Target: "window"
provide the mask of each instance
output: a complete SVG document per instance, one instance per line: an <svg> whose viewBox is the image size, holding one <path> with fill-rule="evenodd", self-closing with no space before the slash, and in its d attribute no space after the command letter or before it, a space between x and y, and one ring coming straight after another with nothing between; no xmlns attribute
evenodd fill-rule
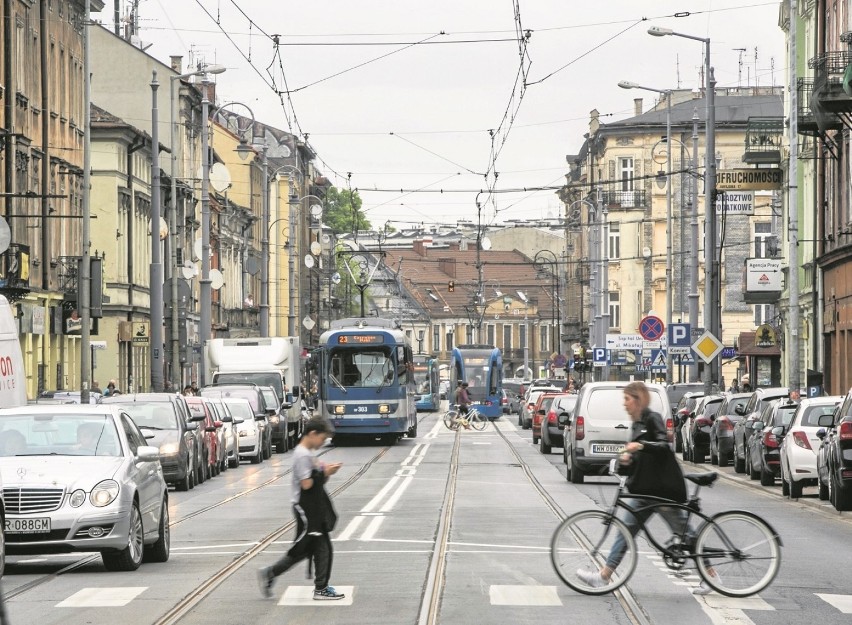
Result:
<svg viewBox="0 0 852 625"><path fill-rule="evenodd" d="M508 324L503 324L503 350L507 350L511 349L512 345L512 326Z"/></svg>
<svg viewBox="0 0 852 625"><path fill-rule="evenodd" d="M754 247L754 254L756 258L766 258L770 256L769 250L770 244L770 239L772 239L771 228L771 222L758 222L754 224L755 233L754 236L755 249Z"/></svg>
<svg viewBox="0 0 852 625"><path fill-rule="evenodd" d="M138 429L134 422L126 415L122 414L121 419L122 425L126 435L131 453L136 456L138 448L146 445L144 437Z"/></svg>
<svg viewBox="0 0 852 625"><path fill-rule="evenodd" d="M621 182L621 191L634 191L634 175L633 158L631 157L618 158L619 166L619 175Z"/></svg>
<svg viewBox="0 0 852 625"><path fill-rule="evenodd" d="M474 342L473 339L473 326L469 325L464 326L466 327L466 340L469 344Z"/></svg>
<svg viewBox="0 0 852 625"><path fill-rule="evenodd" d="M447 351L451 351L453 348L453 330L451 329L447 332L446 337L446 347Z"/></svg>
<svg viewBox="0 0 852 625"><path fill-rule="evenodd" d="M519 348L524 349L527 347L527 328L526 323L519 326Z"/></svg>
<svg viewBox="0 0 852 625"><path fill-rule="evenodd" d="M608 301L609 323L610 328L616 328L620 327L620 296L618 291L610 291L608 294Z"/></svg>
<svg viewBox="0 0 852 625"><path fill-rule="evenodd" d="M540 328L540 338L539 351L546 351L551 348L549 348L549 343L548 339L550 332L549 326L541 325Z"/></svg>
<svg viewBox="0 0 852 625"><path fill-rule="evenodd" d="M496 344L495 341L495 327L492 323L487 326L487 343L492 346Z"/></svg>
<svg viewBox="0 0 852 625"><path fill-rule="evenodd" d="M620 257L620 223L616 222L612 222L608 224L609 229L608 232L609 241L608 252L608 256L610 260L618 260Z"/></svg>
<svg viewBox="0 0 852 625"><path fill-rule="evenodd" d="M772 314L772 304L759 304L754 306L754 326L757 327L770 322Z"/></svg>
<svg viewBox="0 0 852 625"><path fill-rule="evenodd" d="M441 347L440 342L440 336L441 332L440 330L440 326L433 326L433 335L432 340L433 344L432 347L432 351L440 351Z"/></svg>

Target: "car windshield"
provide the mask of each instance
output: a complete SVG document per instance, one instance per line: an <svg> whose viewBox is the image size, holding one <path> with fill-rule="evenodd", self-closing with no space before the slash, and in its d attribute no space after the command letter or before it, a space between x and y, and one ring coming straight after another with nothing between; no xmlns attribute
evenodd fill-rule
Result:
<svg viewBox="0 0 852 625"><path fill-rule="evenodd" d="M11 414L0 417L0 456L6 457L17 456L42 456L59 455L82 456L121 456L121 447L112 415L58 414Z"/></svg>
<svg viewBox="0 0 852 625"><path fill-rule="evenodd" d="M271 386L282 398L284 394L281 375L275 372L217 372L214 376L214 382L219 385L234 384L254 384L262 386Z"/></svg>
<svg viewBox="0 0 852 625"><path fill-rule="evenodd" d="M178 430L178 424L175 412L170 403L137 403L117 404L129 414L132 419L140 429L167 430Z"/></svg>
<svg viewBox="0 0 852 625"><path fill-rule="evenodd" d="M737 407L743 407L747 404L749 397L743 397L736 399L731 399L727 404L726 410L726 414L732 421L736 421L740 419L741 415L736 412Z"/></svg>
<svg viewBox="0 0 852 625"><path fill-rule="evenodd" d="M277 406L278 402L275 392L271 389L261 389L261 391L268 407L273 407Z"/></svg>
<svg viewBox="0 0 852 625"><path fill-rule="evenodd" d="M240 387L229 388L205 387L201 389L202 396L207 397L236 398L240 398L247 399L252 408L255 412L259 411L259 395L257 390L252 387L238 388Z"/></svg>
<svg viewBox="0 0 852 625"><path fill-rule="evenodd" d="M252 407L246 402L242 401L227 401L226 399L223 403L227 404L232 416L242 418L245 420L253 419Z"/></svg>
<svg viewBox="0 0 852 625"><path fill-rule="evenodd" d="M709 402L705 405L704 412L705 417L709 418L717 414L722 404L722 400L714 402Z"/></svg>
<svg viewBox="0 0 852 625"><path fill-rule="evenodd" d="M777 411L774 418L773 423L776 426L789 426L791 423L796 410L799 406L796 404L787 404L789 405L780 406Z"/></svg>

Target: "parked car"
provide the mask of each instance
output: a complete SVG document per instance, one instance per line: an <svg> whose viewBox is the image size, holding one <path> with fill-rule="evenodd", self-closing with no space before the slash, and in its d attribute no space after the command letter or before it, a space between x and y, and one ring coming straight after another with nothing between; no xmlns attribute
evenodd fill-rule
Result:
<svg viewBox="0 0 852 625"><path fill-rule="evenodd" d="M550 407L541 428L540 450L542 454L547 454L551 453L552 447L564 447L564 438L563 434L564 428L560 423L559 416L562 414L567 414L572 411L576 403L578 395L575 393L564 393L558 395Z"/></svg>
<svg viewBox="0 0 852 625"><path fill-rule="evenodd" d="M753 431L753 426L768 402L778 399L787 398L789 389L781 387L774 388L758 388L752 392L745 406L737 409L742 418L734 426L734 468L737 473L746 473L746 457L748 441Z"/></svg>
<svg viewBox="0 0 852 625"><path fill-rule="evenodd" d="M549 393L545 392L540 394L531 412L532 418L531 428L532 432L532 444L537 445L541 437L542 423L546 420L546 416L554 400L560 394L554 393Z"/></svg>
<svg viewBox="0 0 852 625"><path fill-rule="evenodd" d="M272 432L268 420L269 415L265 398L260 388L255 384L241 384L211 385L203 387L200 391L203 397L241 397L247 399L251 406L261 439L261 447L263 459L271 458L272 449Z"/></svg>
<svg viewBox="0 0 852 625"><path fill-rule="evenodd" d="M225 463L228 468L235 468L239 466L239 456L238 452L239 442L238 426L243 420L239 418L234 418L226 404L219 398L212 398L209 400L217 415L217 419L223 423L223 427L219 430L223 433L225 458Z"/></svg>
<svg viewBox="0 0 852 625"><path fill-rule="evenodd" d="M509 401L509 413L519 414L526 388L526 383L523 379L517 378L504 378L502 381L502 387L507 393Z"/></svg>
<svg viewBox="0 0 852 625"><path fill-rule="evenodd" d="M852 389L844 397L834 416L833 424L829 428L818 430L817 435L822 440L818 454L818 472L821 498L824 494L838 511L852 510Z"/></svg>
<svg viewBox="0 0 852 625"><path fill-rule="evenodd" d="M666 392L673 415L680 406L681 399L688 393L704 395L704 382L685 382L681 383L670 384L666 386ZM714 389L714 393L719 392Z"/></svg>
<svg viewBox="0 0 852 625"><path fill-rule="evenodd" d="M580 389L573 412L564 432L565 439L564 456L567 466L567 479L573 483L583 483L586 474L595 473L608 466L611 459L616 458L625 445L632 423L623 406L623 391L629 382L588 382ZM664 386L657 384L647 384L650 395L650 409L662 415L671 443L674 439L673 419Z"/></svg>
<svg viewBox="0 0 852 625"><path fill-rule="evenodd" d="M505 389L501 389L501 398L500 402L503 415L509 414L509 402L508 393Z"/></svg>
<svg viewBox="0 0 852 625"><path fill-rule="evenodd" d="M169 559L170 547L168 492L157 447L147 445L145 437L126 411L119 405L35 406L0 409L0 473L15 477L14 487L5 487L5 534L7 553L16 555L75 552L100 552L105 567L112 572L136 570L144 560L163 563Z"/></svg>
<svg viewBox="0 0 852 625"><path fill-rule="evenodd" d="M699 399L704 396L703 391L690 391L682 394L678 403L672 411L674 419L675 437L675 453L684 453L683 444L682 429L690 413L694 411ZM684 460L688 459L683 455Z"/></svg>
<svg viewBox="0 0 852 625"><path fill-rule="evenodd" d="M684 459L689 460L697 464L703 463L710 450L710 428L717 412L725 398L721 395L711 395L700 398L694 411L690 413L683 427L683 437Z"/></svg>
<svg viewBox="0 0 852 625"><path fill-rule="evenodd" d="M719 408L710 430L710 458L711 464L715 464L721 467L726 467L730 462L733 455L733 434L734 426L743 417L735 411L739 407L744 407L752 393L737 393L727 395Z"/></svg>
<svg viewBox="0 0 852 625"><path fill-rule="evenodd" d="M263 394L266 401L267 411L267 418L270 428L271 444L275 449L277 453L285 453L288 449L289 435L289 426L285 409L281 403L279 403L277 394L273 387L269 387L259 386L260 389ZM301 424L297 424L297 432L301 432ZM288 399L292 400L293 396L288 394Z"/></svg>
<svg viewBox="0 0 852 625"><path fill-rule="evenodd" d="M530 391L527 395L522 406L521 412L519 414L519 425L524 429L530 429L532 426L533 414L535 405L541 395L548 392L553 393L558 391L558 389L551 387L544 387L537 390Z"/></svg>
<svg viewBox="0 0 852 625"><path fill-rule="evenodd" d="M767 486L773 485L776 478L780 476L780 453L781 437L792 421L793 416L799 404L785 399L778 399L769 403L753 426L753 434L749 440L746 466L750 479L755 480L759 478L762 485Z"/></svg>
<svg viewBox="0 0 852 625"><path fill-rule="evenodd" d="M782 494L794 498L801 497L803 487L817 485L818 480L817 465L817 452L821 442L817 434L820 429L829 427L833 424L834 414L842 397L838 396L821 397L802 399L783 437L780 450Z"/></svg>
<svg viewBox="0 0 852 625"><path fill-rule="evenodd" d="M198 483L199 461L199 423L187 418L188 412L184 398L171 394L150 394L146 393L121 395L102 398L101 405L116 406L127 412L143 433L149 444L158 447L160 461L166 482L181 491L189 490Z"/></svg>
<svg viewBox="0 0 852 625"><path fill-rule="evenodd" d="M223 397L222 401L226 406L233 418L238 424L238 435L239 439L238 450L239 459L248 458L254 464L260 464L264 458L262 448L262 435L257 422L258 418L248 400L242 397Z"/></svg>
<svg viewBox="0 0 852 625"><path fill-rule="evenodd" d="M184 397L193 418L202 418L199 422L199 427L203 432L203 439L205 448L203 454L203 461L209 478L220 474L223 454L223 440L221 443L217 429L221 429L223 422L215 420L215 415L209 405L209 400L203 397L191 396Z"/></svg>

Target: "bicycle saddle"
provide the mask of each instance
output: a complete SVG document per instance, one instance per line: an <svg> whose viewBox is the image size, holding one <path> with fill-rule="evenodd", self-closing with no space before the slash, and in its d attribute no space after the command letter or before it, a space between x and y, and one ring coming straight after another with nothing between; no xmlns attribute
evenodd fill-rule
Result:
<svg viewBox="0 0 852 625"><path fill-rule="evenodd" d="M700 486L708 486L715 482L718 477L718 472L704 472L700 473L685 474L684 478Z"/></svg>

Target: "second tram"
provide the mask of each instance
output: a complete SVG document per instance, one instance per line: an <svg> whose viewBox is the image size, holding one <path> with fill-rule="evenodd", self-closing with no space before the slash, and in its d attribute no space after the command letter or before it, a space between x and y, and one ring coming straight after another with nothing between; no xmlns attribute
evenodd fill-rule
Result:
<svg viewBox="0 0 852 625"><path fill-rule="evenodd" d="M502 413L501 401L502 395L502 355L499 349L490 345L469 344L456 346L453 350L450 371L451 380L449 394L451 405L453 396L458 382L468 381L468 394L479 412L491 420L499 418Z"/></svg>
<svg viewBox="0 0 852 625"><path fill-rule="evenodd" d="M438 361L431 356L414 355L414 379L416 387L416 409L419 411L436 411L440 409L440 385Z"/></svg>

